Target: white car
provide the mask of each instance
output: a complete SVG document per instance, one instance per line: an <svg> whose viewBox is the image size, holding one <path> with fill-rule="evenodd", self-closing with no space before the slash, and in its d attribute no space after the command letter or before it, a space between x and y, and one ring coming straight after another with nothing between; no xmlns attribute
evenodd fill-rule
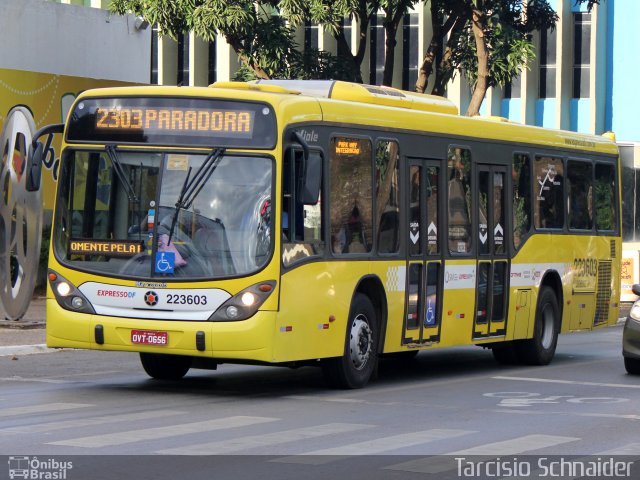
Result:
<svg viewBox="0 0 640 480"><path fill-rule="evenodd" d="M623 354L625 367L628 373L638 375L640 374L640 298L633 304L625 323L623 333ZM640 284L634 284L632 288L633 293L640 296Z"/></svg>

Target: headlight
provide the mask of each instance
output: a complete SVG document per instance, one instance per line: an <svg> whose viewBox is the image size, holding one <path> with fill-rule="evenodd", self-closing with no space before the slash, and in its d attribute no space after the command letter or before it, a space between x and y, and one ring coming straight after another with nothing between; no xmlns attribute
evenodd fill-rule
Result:
<svg viewBox="0 0 640 480"><path fill-rule="evenodd" d="M222 304L210 318L213 321L233 321L244 320L254 315L274 290L276 285L276 281L265 281L251 286L243 290Z"/></svg>
<svg viewBox="0 0 640 480"><path fill-rule="evenodd" d="M51 287L57 301L62 308L72 311L84 313L95 314L94 309L86 298L73 284L57 273L52 270L49 270L48 277Z"/></svg>
<svg viewBox="0 0 640 480"><path fill-rule="evenodd" d="M629 316L633 319L639 322L640 322L640 301L636 301L633 305L630 311Z"/></svg>

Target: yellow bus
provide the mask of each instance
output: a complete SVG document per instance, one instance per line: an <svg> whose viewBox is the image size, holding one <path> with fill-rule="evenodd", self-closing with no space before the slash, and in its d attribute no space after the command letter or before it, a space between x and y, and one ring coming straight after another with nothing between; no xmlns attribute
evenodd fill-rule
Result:
<svg viewBox="0 0 640 480"><path fill-rule="evenodd" d="M335 81L264 81L256 83L217 83L208 88L140 87L89 90L76 99L66 123L42 129L35 137L63 132L63 147L51 242L47 304L47 346L139 352L145 372L157 379L181 379L190 368L214 368L223 363L321 367L332 386L358 389L376 376L379 357L386 355L414 356L417 351L464 345L490 348L498 362L543 365L553 360L559 333L600 327L617 322L620 296L620 202L618 150L613 139L525 126L500 120L461 117L449 100L386 88ZM35 142L28 173L30 190L38 188L39 145Z"/></svg>

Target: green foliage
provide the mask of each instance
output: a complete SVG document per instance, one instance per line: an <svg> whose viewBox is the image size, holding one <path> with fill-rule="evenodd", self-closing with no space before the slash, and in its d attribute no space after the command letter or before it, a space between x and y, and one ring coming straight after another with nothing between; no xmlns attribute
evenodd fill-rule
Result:
<svg viewBox="0 0 640 480"><path fill-rule="evenodd" d="M285 0L281 1L219 0L113 0L111 8L116 14L133 13L141 15L151 23L158 25L159 33L168 35L175 39L181 32L192 31L206 41L213 41L219 34L223 35L239 57L243 66L236 75L236 79L271 78L323 79L332 78L354 81L360 76L352 61L346 62L335 55L315 49L304 50L295 40L295 27L308 19L326 24L331 31L338 32L341 19L350 14L357 3L352 0L339 0L335 2Z"/></svg>
<svg viewBox="0 0 640 480"><path fill-rule="evenodd" d="M244 66L235 78L327 78L361 81L360 70L365 54L371 21L380 10L384 12L384 27L388 38L394 38L403 17L419 0L112 0L111 8L116 14L134 13L157 25L160 33L176 38L179 33L192 30L205 41L213 41L217 35L223 35L239 57ZM437 46L432 63L436 78L436 87L432 93L443 94L446 85L456 72L466 75L473 86L477 80L478 62L472 24L474 10L482 13L484 39L488 53L489 86L504 85L520 73L534 57L534 47L530 38L533 31L554 27L557 17L547 0L527 0L525 9L522 0L422 0L431 11ZM312 49L305 51L295 40L295 29L307 21L317 23L329 34L336 38L338 46L336 55ZM349 47L342 26L345 19L356 20L358 41L353 54ZM393 70L393 41L387 45L385 70L389 73ZM591 8L601 0L575 0Z"/></svg>
<svg viewBox="0 0 640 480"><path fill-rule="evenodd" d="M513 80L535 57L535 48L532 42L532 32L540 29L554 28L557 17L547 0L528 0L525 11L522 0L431 0L438 3L438 11L443 19L453 15L461 19L462 26L457 30L453 30L447 46L451 51L451 65L440 72L448 80L452 77L456 70L465 75L471 85L475 85L478 72L478 62L475 39L472 30L472 20L474 8L480 10L485 20L483 31L485 44L489 53L488 64L488 86L503 85Z"/></svg>

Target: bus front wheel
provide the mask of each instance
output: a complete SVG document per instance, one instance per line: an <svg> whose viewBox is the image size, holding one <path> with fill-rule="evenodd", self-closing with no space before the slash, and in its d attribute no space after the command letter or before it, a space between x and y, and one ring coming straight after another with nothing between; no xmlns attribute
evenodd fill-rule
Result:
<svg viewBox="0 0 640 480"><path fill-rule="evenodd" d="M516 352L521 362L530 365L546 365L550 363L553 358L555 353L560 326L560 310L558 304L556 295L552 289L547 286L543 286L540 291L537 304L533 338L526 340L521 340L516 343L517 347Z"/></svg>
<svg viewBox="0 0 640 480"><path fill-rule="evenodd" d="M178 380L185 376L192 364L192 358L187 356L146 353L140 353L140 359L145 372L152 378L160 380Z"/></svg>
<svg viewBox="0 0 640 480"><path fill-rule="evenodd" d="M626 357L625 356L624 361L625 368L628 374L639 375L640 375L640 359Z"/></svg>
<svg viewBox="0 0 640 480"><path fill-rule="evenodd" d="M346 389L354 389L364 387L377 371L378 353L378 327L375 309L370 299L365 294L357 293L354 298L350 311L343 356L324 360L322 367L324 375L331 386Z"/></svg>

